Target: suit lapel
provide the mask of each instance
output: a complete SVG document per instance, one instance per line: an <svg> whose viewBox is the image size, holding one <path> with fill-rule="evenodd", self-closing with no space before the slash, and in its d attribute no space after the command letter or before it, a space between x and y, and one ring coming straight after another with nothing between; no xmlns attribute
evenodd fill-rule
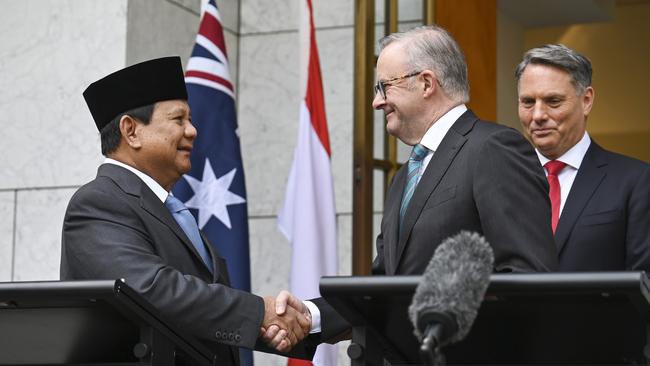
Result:
<svg viewBox="0 0 650 366"><path fill-rule="evenodd" d="M213 282L219 282L228 286L232 285L231 284L226 261L223 257L221 257L215 246L213 246L207 236L201 231L200 233L203 240L206 246L212 260L213 261L214 273Z"/></svg>
<svg viewBox="0 0 650 366"><path fill-rule="evenodd" d="M399 231L399 238L395 258L394 265L395 271L398 266L414 225L427 201L438 186L443 177L459 152L467 140L465 136L472 128L477 119L473 113L468 110L459 118L449 130L439 145L420 180L406 210L402 228ZM399 207L397 210L399 216Z"/></svg>
<svg viewBox="0 0 650 366"><path fill-rule="evenodd" d="M397 247L399 231L399 215L401 200L406 182L407 166L403 165L396 174L391 189L393 194L389 194L385 203L385 208L384 213L390 216L383 219L387 222L383 232L384 240L384 257L386 274L391 275L395 274L397 264L395 260L397 257Z"/></svg>
<svg viewBox="0 0 650 366"><path fill-rule="evenodd" d="M199 260L204 270L208 273L210 272L194 246L181 228L171 214L157 196L135 174L126 169L116 165L110 164L105 164L100 166L98 175L103 175L108 177L115 181L126 193L140 198L140 204L143 209L172 230L178 238ZM218 273L217 266L215 266L215 272Z"/></svg>
<svg viewBox="0 0 650 366"><path fill-rule="evenodd" d="M607 161L600 155L601 149L593 140L586 153L575 179L560 217L555 235L556 243L558 247L558 253L560 253L564 247L577 220L583 211L587 203L594 193L597 188L605 177L606 173L603 167L607 165Z"/></svg>

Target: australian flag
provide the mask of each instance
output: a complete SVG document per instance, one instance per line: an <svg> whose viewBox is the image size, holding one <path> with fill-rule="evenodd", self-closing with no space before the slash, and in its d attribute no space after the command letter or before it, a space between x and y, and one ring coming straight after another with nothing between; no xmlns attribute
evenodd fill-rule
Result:
<svg viewBox="0 0 650 366"><path fill-rule="evenodd" d="M241 156L235 107L234 90L229 74L229 68L220 15L214 0L210 0L203 13L195 45L186 69L185 78L193 123L198 133L191 156L192 170L173 187L173 194L184 202L196 218L200 228L227 262L232 286L241 290L250 291L250 269L246 196L244 174ZM242 353L241 365L252 365L252 356L250 350Z"/></svg>

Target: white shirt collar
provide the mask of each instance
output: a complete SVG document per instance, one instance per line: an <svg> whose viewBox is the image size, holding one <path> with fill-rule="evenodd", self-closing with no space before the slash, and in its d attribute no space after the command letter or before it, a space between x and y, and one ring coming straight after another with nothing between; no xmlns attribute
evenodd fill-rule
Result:
<svg viewBox="0 0 650 366"><path fill-rule="evenodd" d="M104 163L116 165L127 169L137 175L154 193L163 203L165 202L169 193L158 183L152 178L146 174L142 172L131 166L111 158L106 158Z"/></svg>
<svg viewBox="0 0 650 366"><path fill-rule="evenodd" d="M557 159L558 160L577 170L580 166L589 147L591 142L590 138L586 130L581 140L570 149ZM536 149L537 154L541 164L543 166L551 160L543 155Z"/></svg>
<svg viewBox="0 0 650 366"><path fill-rule="evenodd" d="M437 150L441 142L451 127L461 115L467 111L467 108L463 103L450 110L437 120L432 125L427 131L421 140L420 143L433 152Z"/></svg>

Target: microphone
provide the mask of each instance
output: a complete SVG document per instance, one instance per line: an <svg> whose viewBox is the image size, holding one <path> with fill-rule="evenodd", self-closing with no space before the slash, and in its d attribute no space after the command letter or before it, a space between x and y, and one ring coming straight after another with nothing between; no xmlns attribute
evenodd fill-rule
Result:
<svg viewBox="0 0 650 366"><path fill-rule="evenodd" d="M439 347L462 340L469 332L490 281L494 259L491 247L483 237L476 233L461 231L460 233L443 241L436 250L421 278L409 309L409 317L414 326L414 335L422 342L420 352L424 362L428 364L438 364L439 359L434 356L434 351L439 358L438 351Z"/></svg>

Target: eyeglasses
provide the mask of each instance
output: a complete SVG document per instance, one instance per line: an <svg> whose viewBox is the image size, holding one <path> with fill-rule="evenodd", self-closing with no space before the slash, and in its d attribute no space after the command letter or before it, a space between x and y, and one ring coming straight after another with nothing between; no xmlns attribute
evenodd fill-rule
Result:
<svg viewBox="0 0 650 366"><path fill-rule="evenodd" d="M387 80L383 81L379 81L374 85L374 89L375 93L380 93L383 99L386 99L386 87L391 85L395 82L403 79L419 75L422 71L418 71L412 73L397 77Z"/></svg>

